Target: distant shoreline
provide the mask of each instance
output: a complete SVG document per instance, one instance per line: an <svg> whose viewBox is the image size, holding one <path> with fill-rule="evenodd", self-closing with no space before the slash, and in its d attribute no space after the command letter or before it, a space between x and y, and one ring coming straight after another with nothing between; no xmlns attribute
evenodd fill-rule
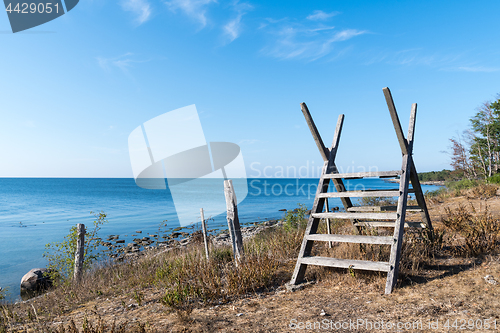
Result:
<svg viewBox="0 0 500 333"><path fill-rule="evenodd" d="M420 184L423 185L428 185L443 186L445 185L445 181L421 181ZM386 181L390 182L399 183L399 179L386 179Z"/></svg>

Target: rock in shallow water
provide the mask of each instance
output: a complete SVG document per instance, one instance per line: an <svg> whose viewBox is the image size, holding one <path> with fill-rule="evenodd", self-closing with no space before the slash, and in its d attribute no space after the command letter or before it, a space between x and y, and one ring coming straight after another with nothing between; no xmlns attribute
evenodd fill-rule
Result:
<svg viewBox="0 0 500 333"><path fill-rule="evenodd" d="M52 271L45 268L36 268L32 269L22 277L20 286L22 299L26 299L35 296L40 293L52 286L52 281L49 275Z"/></svg>

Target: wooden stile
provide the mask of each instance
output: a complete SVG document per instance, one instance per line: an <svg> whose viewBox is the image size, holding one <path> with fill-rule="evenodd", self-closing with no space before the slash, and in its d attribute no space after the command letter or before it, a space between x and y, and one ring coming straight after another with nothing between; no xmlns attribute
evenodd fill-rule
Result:
<svg viewBox="0 0 500 333"><path fill-rule="evenodd" d="M335 160L344 118L341 114L338 120L331 149L325 147L307 107L305 103L301 103L301 108L321 155L325 161L311 212L297 261L290 284L295 285L302 281L308 265L316 265L343 268L358 269L387 272L387 278L385 294L391 293L397 281L404 231L404 227L425 227L432 231L432 226L412 156L417 105L412 104L408 133L406 139L403 133L397 112L389 89L384 87L383 91L402 154L402 164L400 170L350 173L339 174L335 164ZM330 246L332 242L337 242L386 245L391 247L389 262L380 262L310 256L314 241L328 242ZM347 191L342 179L357 179L367 177L389 178L400 176L399 189L374 189L359 191ZM331 234L329 226L329 219L347 219L351 221L356 232L366 227L373 228L394 228L393 236L374 236L354 235L339 235ZM365 207L352 206L351 197L398 197L397 206ZM344 206L345 212L329 212L328 198L340 198ZM422 216L422 222L405 222L406 211L420 212ZM317 234L319 223L323 219L327 220L327 234ZM418 206L407 206L408 193L415 193ZM337 192L327 192L331 180L335 186Z"/></svg>

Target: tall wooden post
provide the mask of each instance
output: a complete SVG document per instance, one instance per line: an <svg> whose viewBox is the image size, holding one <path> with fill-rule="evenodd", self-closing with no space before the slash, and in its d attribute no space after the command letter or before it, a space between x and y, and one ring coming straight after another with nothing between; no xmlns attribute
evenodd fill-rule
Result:
<svg viewBox="0 0 500 333"><path fill-rule="evenodd" d="M84 244L85 236L85 225L83 224L77 224L77 243L75 255L74 272L74 279L75 281L79 281L81 277L83 268L84 256L84 250L85 242Z"/></svg>
<svg viewBox="0 0 500 333"><path fill-rule="evenodd" d="M241 230L238 217L236 196L234 190L231 180L224 180L224 190L226 202L227 212L227 219L229 231L231 238L234 256L237 262L240 260L243 254L243 246Z"/></svg>
<svg viewBox="0 0 500 333"><path fill-rule="evenodd" d="M204 217L204 213L203 208L200 208L201 220L202 226L202 230L204 242L206 257L207 261L209 258L209 251L207 239L207 230L205 221Z"/></svg>

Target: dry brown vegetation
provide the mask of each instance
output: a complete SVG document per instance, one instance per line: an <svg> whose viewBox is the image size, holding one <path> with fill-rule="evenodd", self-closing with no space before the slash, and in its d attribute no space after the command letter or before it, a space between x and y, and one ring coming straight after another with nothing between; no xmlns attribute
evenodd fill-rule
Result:
<svg viewBox="0 0 500 333"><path fill-rule="evenodd" d="M324 320L343 321L351 319L403 321L424 321L469 318L479 319L498 318L495 309L498 305L499 285L484 280L488 274L500 282L500 263L497 254L500 226L500 200L496 195L497 187L483 184L482 187L432 195L429 206L435 227L434 232L407 229L403 246L402 269L397 289L390 295L383 295L386 274L317 267L309 267L305 279L316 284L294 293L286 292L284 285L290 278L302 239L304 223L296 215L289 216L283 226L268 229L245 243L245 257L239 265L235 264L230 249L226 247L213 248L209 260L205 259L201 243L160 253L152 252L140 259L107 265L87 272L81 284L63 284L40 297L24 303L2 305L0 313L0 332L112 332L229 331L233 330L271 332L293 331L289 325L292 318L305 323ZM313 250L317 255L372 260L387 260L390 247L381 245L334 244L330 249L327 243L318 243ZM332 226L334 233L352 233L352 227L336 220ZM364 233L374 235L392 232L390 230L368 229Z"/></svg>

